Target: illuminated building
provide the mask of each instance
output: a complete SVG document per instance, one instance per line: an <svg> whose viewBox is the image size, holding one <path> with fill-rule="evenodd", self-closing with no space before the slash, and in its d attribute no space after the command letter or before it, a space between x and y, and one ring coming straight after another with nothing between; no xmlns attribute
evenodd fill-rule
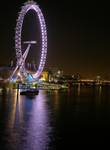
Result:
<svg viewBox="0 0 110 150"><path fill-rule="evenodd" d="M49 79L49 75L48 71L43 71L41 75L41 80L44 81L48 81Z"/></svg>

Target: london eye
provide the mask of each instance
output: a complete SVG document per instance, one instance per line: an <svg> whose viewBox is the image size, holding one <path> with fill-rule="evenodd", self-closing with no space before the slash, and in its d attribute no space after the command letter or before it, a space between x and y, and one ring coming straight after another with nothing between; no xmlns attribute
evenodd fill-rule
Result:
<svg viewBox="0 0 110 150"><path fill-rule="evenodd" d="M23 54L22 47L21 43L22 41L22 29L25 15L31 10L33 10L38 17L38 18L40 25L41 41L40 58L40 59L37 70L36 71L32 76L34 79L38 79L40 76L44 68L45 62L46 62L47 48L47 33L45 20L43 14L41 10L37 4L37 3L33 1L29 1L25 3L24 4L22 7L17 20L15 32L15 43L16 55L17 63L16 68L13 73L13 75L18 68L19 68L19 71L25 76L27 76L27 71L24 65L29 51L32 44L36 44L38 42L36 41L25 41L24 43L28 45L24 53Z"/></svg>

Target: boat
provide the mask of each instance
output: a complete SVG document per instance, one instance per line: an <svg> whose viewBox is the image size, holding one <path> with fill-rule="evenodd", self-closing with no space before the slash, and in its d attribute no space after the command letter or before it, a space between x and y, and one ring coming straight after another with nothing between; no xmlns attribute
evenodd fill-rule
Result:
<svg viewBox="0 0 110 150"><path fill-rule="evenodd" d="M33 96L38 95L39 91L38 89L26 89L21 91L20 90L20 95Z"/></svg>

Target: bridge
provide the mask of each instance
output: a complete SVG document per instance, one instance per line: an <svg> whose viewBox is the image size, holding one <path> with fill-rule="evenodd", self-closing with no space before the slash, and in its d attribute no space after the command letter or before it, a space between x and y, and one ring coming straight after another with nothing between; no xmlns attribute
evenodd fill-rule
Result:
<svg viewBox="0 0 110 150"><path fill-rule="evenodd" d="M96 81L98 80L85 79L81 79L83 80L78 80L78 84L79 83L86 85L110 85L110 81L108 80L102 80Z"/></svg>

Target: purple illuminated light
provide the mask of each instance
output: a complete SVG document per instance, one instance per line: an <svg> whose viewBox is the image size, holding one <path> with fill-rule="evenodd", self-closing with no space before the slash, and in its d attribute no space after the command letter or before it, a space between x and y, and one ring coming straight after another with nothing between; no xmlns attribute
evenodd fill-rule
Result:
<svg viewBox="0 0 110 150"><path fill-rule="evenodd" d="M23 21L26 14L26 12L27 14L29 10L34 10L38 16L40 24L41 33L42 37L42 42L41 57L38 69L34 75L32 76L35 78L39 78L39 77L41 74L43 70L45 64L47 52L47 34L45 20L41 10L37 4L35 3L37 2L31 1L27 2L22 7L18 17L17 22L15 36L15 43L16 53L17 59L17 63L18 65L19 61L23 54L22 55L21 40L21 36ZM26 69L25 71L24 65L22 70L25 75L26 73Z"/></svg>

